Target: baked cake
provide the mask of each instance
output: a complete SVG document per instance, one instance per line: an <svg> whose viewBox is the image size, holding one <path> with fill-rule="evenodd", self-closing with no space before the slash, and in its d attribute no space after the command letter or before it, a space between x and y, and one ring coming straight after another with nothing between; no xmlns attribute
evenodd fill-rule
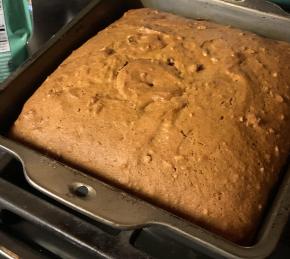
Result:
<svg viewBox="0 0 290 259"><path fill-rule="evenodd" d="M287 158L290 147L290 44L260 37L252 33L207 21L193 20L149 9L130 10L119 20L100 32L75 51L51 74L26 103L11 132L14 138L54 155L60 159L79 166L100 178L122 187L156 204L188 219L235 242L247 242L255 231L272 189Z"/></svg>

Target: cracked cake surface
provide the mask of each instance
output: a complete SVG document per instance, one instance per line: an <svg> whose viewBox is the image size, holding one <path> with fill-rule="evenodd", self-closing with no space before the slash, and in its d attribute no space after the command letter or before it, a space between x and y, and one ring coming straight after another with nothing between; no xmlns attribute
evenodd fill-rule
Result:
<svg viewBox="0 0 290 259"><path fill-rule="evenodd" d="M278 178L282 166L286 161L290 146L290 62L290 44L263 38L252 33L206 21L192 20L150 9L130 10L119 20L100 32L72 53L43 83L26 103L20 115L11 130L12 136L90 172L99 177L124 188L235 242L247 242L255 231L270 193Z"/></svg>

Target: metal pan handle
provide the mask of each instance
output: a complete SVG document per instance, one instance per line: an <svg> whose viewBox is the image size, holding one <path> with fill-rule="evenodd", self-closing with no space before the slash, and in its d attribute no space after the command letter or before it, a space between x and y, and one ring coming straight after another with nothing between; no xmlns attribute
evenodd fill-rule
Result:
<svg viewBox="0 0 290 259"><path fill-rule="evenodd" d="M0 148L7 152L20 161L23 167L25 177L30 184L37 189L58 201L94 219L106 224L122 229L128 229L139 228L154 224L160 224L175 229L176 222L180 221L184 222L184 226L192 228L194 225L179 218L163 210L130 195L97 179L73 169L59 162L45 156L25 146L7 138L0 136ZM180 225L179 229L183 229Z"/></svg>
<svg viewBox="0 0 290 259"><path fill-rule="evenodd" d="M22 145L4 137L0 136L0 147L8 152L18 159L22 164L25 176L28 182L37 189L64 204L90 217L102 222L116 227L129 229L138 227L150 223L155 217L159 210L147 203L137 199L118 189L106 184L105 183L62 164Z"/></svg>
<svg viewBox="0 0 290 259"><path fill-rule="evenodd" d="M256 10L267 13L270 13L282 16L290 17L290 15L280 7L278 5L268 1L254 0L218 0L220 1L230 3L243 7Z"/></svg>

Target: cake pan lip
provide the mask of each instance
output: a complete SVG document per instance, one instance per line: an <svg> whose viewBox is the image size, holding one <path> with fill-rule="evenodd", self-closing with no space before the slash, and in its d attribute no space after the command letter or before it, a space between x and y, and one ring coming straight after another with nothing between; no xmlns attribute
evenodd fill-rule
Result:
<svg viewBox="0 0 290 259"><path fill-rule="evenodd" d="M236 257L257 258L266 257L271 252L278 240L280 234L289 214L289 193L287 203L287 190L290 191L290 169L284 177L285 181L278 191L276 198L273 202L271 210L265 224L264 235L263 232L255 245L248 247L240 246L213 234L191 223L177 217L168 212L130 195L121 190L110 186L96 179L83 174L77 170L71 169L39 153L21 145L4 137L0 137L0 145L9 152L18 158L22 163L25 169L25 176L29 183L39 190L67 205L82 212L95 219L118 228L132 228L141 227L154 224L160 225L164 225L171 228L200 245L206 247L216 253L228 257ZM126 222L113 222L113 218L98 215L90 212L86 209L84 204L91 199L84 199L73 197L69 191L68 186L72 181L61 183L66 185L60 185L60 190L52 190L53 186L44 187L45 183L39 179L37 173L46 167L48 175L51 172L58 173L57 170L63 170L64 173L78 179L73 178L73 183L75 181L86 184L96 184L99 188L103 188L114 197L121 196L120 200L121 204L130 204L136 206L136 210L140 212L144 212L143 224L138 223L132 224L126 224ZM33 57L6 82L6 87L12 87L13 79L21 75L25 69L32 64L63 37L65 37L66 32L78 25L78 22L91 10L97 7L99 1L93 1L94 3L89 6L67 26L63 29L39 52ZM271 226L277 226L274 230L277 234L276 236L269 233ZM30 166L36 166L37 170L33 175L31 170L36 170ZM141 213L139 213L130 216L135 217ZM65 193L61 192L65 189ZM182 231L177 229L183 229Z"/></svg>

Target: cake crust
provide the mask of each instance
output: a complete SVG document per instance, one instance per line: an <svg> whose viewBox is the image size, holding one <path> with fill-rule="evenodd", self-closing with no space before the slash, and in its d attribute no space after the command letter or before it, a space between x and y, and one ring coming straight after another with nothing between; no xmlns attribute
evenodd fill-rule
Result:
<svg viewBox="0 0 290 259"><path fill-rule="evenodd" d="M45 81L27 102L11 130L11 135L15 138L81 167L104 179L127 189L198 224L235 242L242 243L249 241L256 229L270 193L277 180L282 166L286 161L290 147L290 44L263 38L251 33L206 21L196 21L149 9L130 10L119 20L100 32L71 54Z"/></svg>

